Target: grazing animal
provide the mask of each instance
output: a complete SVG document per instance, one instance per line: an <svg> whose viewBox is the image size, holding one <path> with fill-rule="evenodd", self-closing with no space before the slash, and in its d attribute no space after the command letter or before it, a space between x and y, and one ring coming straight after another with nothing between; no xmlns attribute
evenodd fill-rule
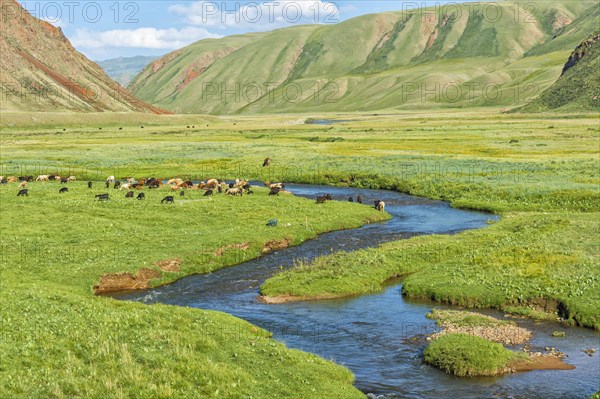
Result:
<svg viewBox="0 0 600 399"><path fill-rule="evenodd" d="M220 183L219 182L217 179L211 179L207 181L206 186L206 187L210 189L214 189L218 187Z"/></svg>
<svg viewBox="0 0 600 399"><path fill-rule="evenodd" d="M36 181L49 181L49 176L47 175L39 175L36 179Z"/></svg>
<svg viewBox="0 0 600 399"><path fill-rule="evenodd" d="M134 197L134 193L133 191L129 191L128 194L127 192L125 198L132 198Z"/></svg>
<svg viewBox="0 0 600 399"><path fill-rule="evenodd" d="M105 180L110 183L114 183L116 181L115 176L110 176Z"/></svg>
<svg viewBox="0 0 600 399"><path fill-rule="evenodd" d="M33 181L33 176L21 176L17 179L22 182L23 181L29 182Z"/></svg>
<svg viewBox="0 0 600 399"><path fill-rule="evenodd" d="M21 182L18 187L18 188L22 189L23 188L27 188L28 184L28 182L26 181L21 181Z"/></svg>
<svg viewBox="0 0 600 399"><path fill-rule="evenodd" d="M247 195L254 195L254 192L252 190L248 189L247 191Z"/></svg>
<svg viewBox="0 0 600 399"><path fill-rule="evenodd" d="M385 203L382 201L375 201L375 207L378 211L383 212L385 211Z"/></svg>
<svg viewBox="0 0 600 399"><path fill-rule="evenodd" d="M54 175L49 175L48 178L51 182L52 181L56 180L56 176Z"/></svg>
<svg viewBox="0 0 600 399"><path fill-rule="evenodd" d="M161 204L165 202L168 203L174 204L174 197L172 196L168 196L162 199L164 200L161 200Z"/></svg>
<svg viewBox="0 0 600 399"><path fill-rule="evenodd" d="M208 196L212 196L213 194L213 190L207 190L204 194L203 196L207 197Z"/></svg>
<svg viewBox="0 0 600 399"><path fill-rule="evenodd" d="M143 185L141 184L139 184L135 186L136 190L141 190L143 189Z"/></svg>
<svg viewBox="0 0 600 399"><path fill-rule="evenodd" d="M172 179L168 180L167 185L180 185L184 183L184 181L183 180L179 178L174 178L176 179Z"/></svg>
<svg viewBox="0 0 600 399"><path fill-rule="evenodd" d="M317 204L322 204L328 202L326 201L330 201L333 199L331 195L329 194L324 194L326 195L318 196L317 199Z"/></svg>
<svg viewBox="0 0 600 399"><path fill-rule="evenodd" d="M137 200L141 200L145 199L145 195L144 193L140 193L139 195L138 193Z"/></svg>
<svg viewBox="0 0 600 399"><path fill-rule="evenodd" d="M7 182L10 183L14 183L18 180L17 177L13 176L11 176L7 178Z"/></svg>
<svg viewBox="0 0 600 399"><path fill-rule="evenodd" d="M267 222L266 226L271 227L276 227L278 224L278 219L272 219Z"/></svg>
<svg viewBox="0 0 600 399"><path fill-rule="evenodd" d="M271 163L271 159L270 158L266 158L263 163L263 167L269 167Z"/></svg>
<svg viewBox="0 0 600 399"><path fill-rule="evenodd" d="M226 195L237 196L243 196L243 189L239 188L230 188L226 191Z"/></svg>
<svg viewBox="0 0 600 399"><path fill-rule="evenodd" d="M154 181L152 182L148 185L149 189L155 189L159 188L161 184L160 183L159 181Z"/></svg>
<svg viewBox="0 0 600 399"><path fill-rule="evenodd" d="M127 179L127 183L128 183L133 185L136 181L134 178L129 178Z"/></svg>
<svg viewBox="0 0 600 399"><path fill-rule="evenodd" d="M185 195L185 191L181 191L180 194L181 197L184 197Z"/></svg>
<svg viewBox="0 0 600 399"><path fill-rule="evenodd" d="M66 179L70 182L72 182L76 181L76 177L75 176L71 176Z"/></svg>
<svg viewBox="0 0 600 399"><path fill-rule="evenodd" d="M68 192L68 188L66 187L64 187L59 190L59 194L62 194Z"/></svg>
<svg viewBox="0 0 600 399"><path fill-rule="evenodd" d="M278 196L281 190L281 188L276 186L275 187L271 187L270 191L269 196Z"/></svg>
<svg viewBox="0 0 600 399"><path fill-rule="evenodd" d="M57 181L61 181L62 179L62 177L57 175L57 176L54 177L54 180Z"/></svg>
<svg viewBox="0 0 600 399"><path fill-rule="evenodd" d="M23 189L18 192L17 197L22 196L28 196L28 189Z"/></svg>
<svg viewBox="0 0 600 399"><path fill-rule="evenodd" d="M101 194L94 196L100 201L106 201L110 200L109 194L108 193L106 194Z"/></svg>
<svg viewBox="0 0 600 399"><path fill-rule="evenodd" d="M357 202L361 204L363 203L363 199L362 196L358 195L360 196L357 196Z"/></svg>
<svg viewBox="0 0 600 399"><path fill-rule="evenodd" d="M352 203L354 202L354 200L352 196L348 198L350 199L348 201Z"/></svg>
<svg viewBox="0 0 600 399"><path fill-rule="evenodd" d="M90 180L87 184L88 188L91 189L93 184Z"/></svg>
<svg viewBox="0 0 600 399"><path fill-rule="evenodd" d="M235 187L235 184L234 183L230 183L228 186L229 189L231 189Z"/></svg>
<svg viewBox="0 0 600 399"><path fill-rule="evenodd" d="M192 181L188 180L183 183L189 187L187 188L190 188L194 186L194 183Z"/></svg>
<svg viewBox="0 0 600 399"><path fill-rule="evenodd" d="M107 180L105 183L107 189L108 189L111 183Z"/></svg>
<svg viewBox="0 0 600 399"><path fill-rule="evenodd" d="M5 185L8 183L7 179L3 178L0 180L0 184Z"/></svg>
<svg viewBox="0 0 600 399"><path fill-rule="evenodd" d="M65 184L69 182L70 181L66 178L61 178L60 181L61 184Z"/></svg>
<svg viewBox="0 0 600 399"><path fill-rule="evenodd" d="M120 190L124 191L129 190L131 189L132 185L133 184L128 183L126 184L124 184L120 186Z"/></svg>
<svg viewBox="0 0 600 399"><path fill-rule="evenodd" d="M120 185L121 187L121 183L120 181L116 181L114 184L113 188L115 189L119 189Z"/></svg>

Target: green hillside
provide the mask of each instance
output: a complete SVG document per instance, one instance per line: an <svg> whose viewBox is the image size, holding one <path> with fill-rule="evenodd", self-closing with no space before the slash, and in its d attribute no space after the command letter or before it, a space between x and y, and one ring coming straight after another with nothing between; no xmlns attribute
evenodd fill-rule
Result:
<svg viewBox="0 0 600 399"><path fill-rule="evenodd" d="M363 16L333 25L314 25L293 27L265 33L255 33L200 41L170 54L146 67L129 87L139 98L175 112L224 114L229 113L281 113L323 111L348 112L382 110L427 109L446 107L490 107L511 108L528 103L556 81L568 56L600 23L600 10L597 1L564 1L553 2L530 2L517 8L518 3L507 2L493 3L493 14L489 4L477 4L403 12L390 12Z"/></svg>
<svg viewBox="0 0 600 399"><path fill-rule="evenodd" d="M554 110L558 109L567 111L586 110L600 110L600 28L578 46L569 58L569 62L565 65L562 76L540 96L531 103L522 108L523 112L534 112Z"/></svg>

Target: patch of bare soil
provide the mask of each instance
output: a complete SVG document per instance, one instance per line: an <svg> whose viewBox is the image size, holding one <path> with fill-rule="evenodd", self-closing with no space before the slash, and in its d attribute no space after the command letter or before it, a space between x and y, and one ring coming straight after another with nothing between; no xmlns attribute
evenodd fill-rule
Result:
<svg viewBox="0 0 600 399"><path fill-rule="evenodd" d="M168 259L160 261L155 263L156 266L160 267L163 271L170 272L179 272L180 270L181 261L178 257L173 259Z"/></svg>
<svg viewBox="0 0 600 399"><path fill-rule="evenodd" d="M93 287L95 295L113 292L146 289L150 288L150 281L161 276L160 272L156 271L156 270L144 268L145 269L140 269L136 275L128 272L106 274L101 277L99 283Z"/></svg>
<svg viewBox="0 0 600 399"><path fill-rule="evenodd" d="M216 251L215 252L215 256L219 257L223 256L225 252L229 250L236 249L245 251L249 249L250 245L248 242L244 242L246 243L232 244L220 248Z"/></svg>
<svg viewBox="0 0 600 399"><path fill-rule="evenodd" d="M264 254L269 253L273 251L286 248L290 246L292 242L290 238L285 238L281 240L273 240L268 242L263 246L262 253Z"/></svg>

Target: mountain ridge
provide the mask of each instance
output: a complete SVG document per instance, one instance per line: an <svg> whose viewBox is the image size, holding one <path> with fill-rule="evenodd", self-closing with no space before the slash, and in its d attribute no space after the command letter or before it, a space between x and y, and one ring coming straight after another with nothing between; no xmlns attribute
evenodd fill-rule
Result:
<svg viewBox="0 0 600 399"><path fill-rule="evenodd" d="M0 73L2 101L0 107L3 111L28 111L127 112L147 112L155 114L165 114L170 112L153 106L137 98L110 78L100 67L75 49L60 29L31 15L15 0L1 0L2 34L0 38Z"/></svg>
<svg viewBox="0 0 600 399"><path fill-rule="evenodd" d="M252 113L280 113L318 111L364 111L390 109L425 109L435 107L465 107L478 106L511 107L522 105L556 81L566 58L576 44L588 35L600 17L596 3L592 1L573 2L559 1L535 12L521 8L518 21L512 17L512 3L496 3L504 11L499 21L490 21L482 10L474 6L465 7L459 12L442 13L439 9L425 9L414 15L398 12L365 15L334 25L307 25L201 41L171 53L147 67L135 78L129 88L142 99L175 112L219 114ZM501 92L493 96L485 91Z"/></svg>

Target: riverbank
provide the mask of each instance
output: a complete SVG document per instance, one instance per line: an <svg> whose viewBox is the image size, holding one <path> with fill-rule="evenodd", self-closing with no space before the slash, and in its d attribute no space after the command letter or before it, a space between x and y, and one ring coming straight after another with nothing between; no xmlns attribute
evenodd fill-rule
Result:
<svg viewBox="0 0 600 399"><path fill-rule="evenodd" d="M0 397L69 397L104 398L108 395L130 397L215 396L234 397L249 394L259 397L277 397L310 396L314 391L333 392L340 398L361 398L361 393L352 387L353 375L346 369L311 354L289 349L272 339L269 332L226 314L167 306L146 306L93 296L92 285L100 293L132 288L139 289L165 284L195 273L207 273L260 256L281 244L296 245L331 230L355 228L367 223L385 220L388 216L370 207L336 201L318 206L314 201L283 194L278 197L269 197L267 188L255 188L253 196L203 198L203 192L186 190L185 200L175 199L175 205L159 204L168 191L146 191L146 200L126 199L123 191L109 189L112 201L105 203L94 201L94 194L105 190L102 183L94 182L100 188L89 190L86 181L67 183L68 193L59 194L60 183L29 183L29 197L16 198L16 183L0 186L2 229L2 279L0 290L3 344L0 350L4 366L0 374ZM279 219L278 227L266 227L267 220Z"/></svg>

